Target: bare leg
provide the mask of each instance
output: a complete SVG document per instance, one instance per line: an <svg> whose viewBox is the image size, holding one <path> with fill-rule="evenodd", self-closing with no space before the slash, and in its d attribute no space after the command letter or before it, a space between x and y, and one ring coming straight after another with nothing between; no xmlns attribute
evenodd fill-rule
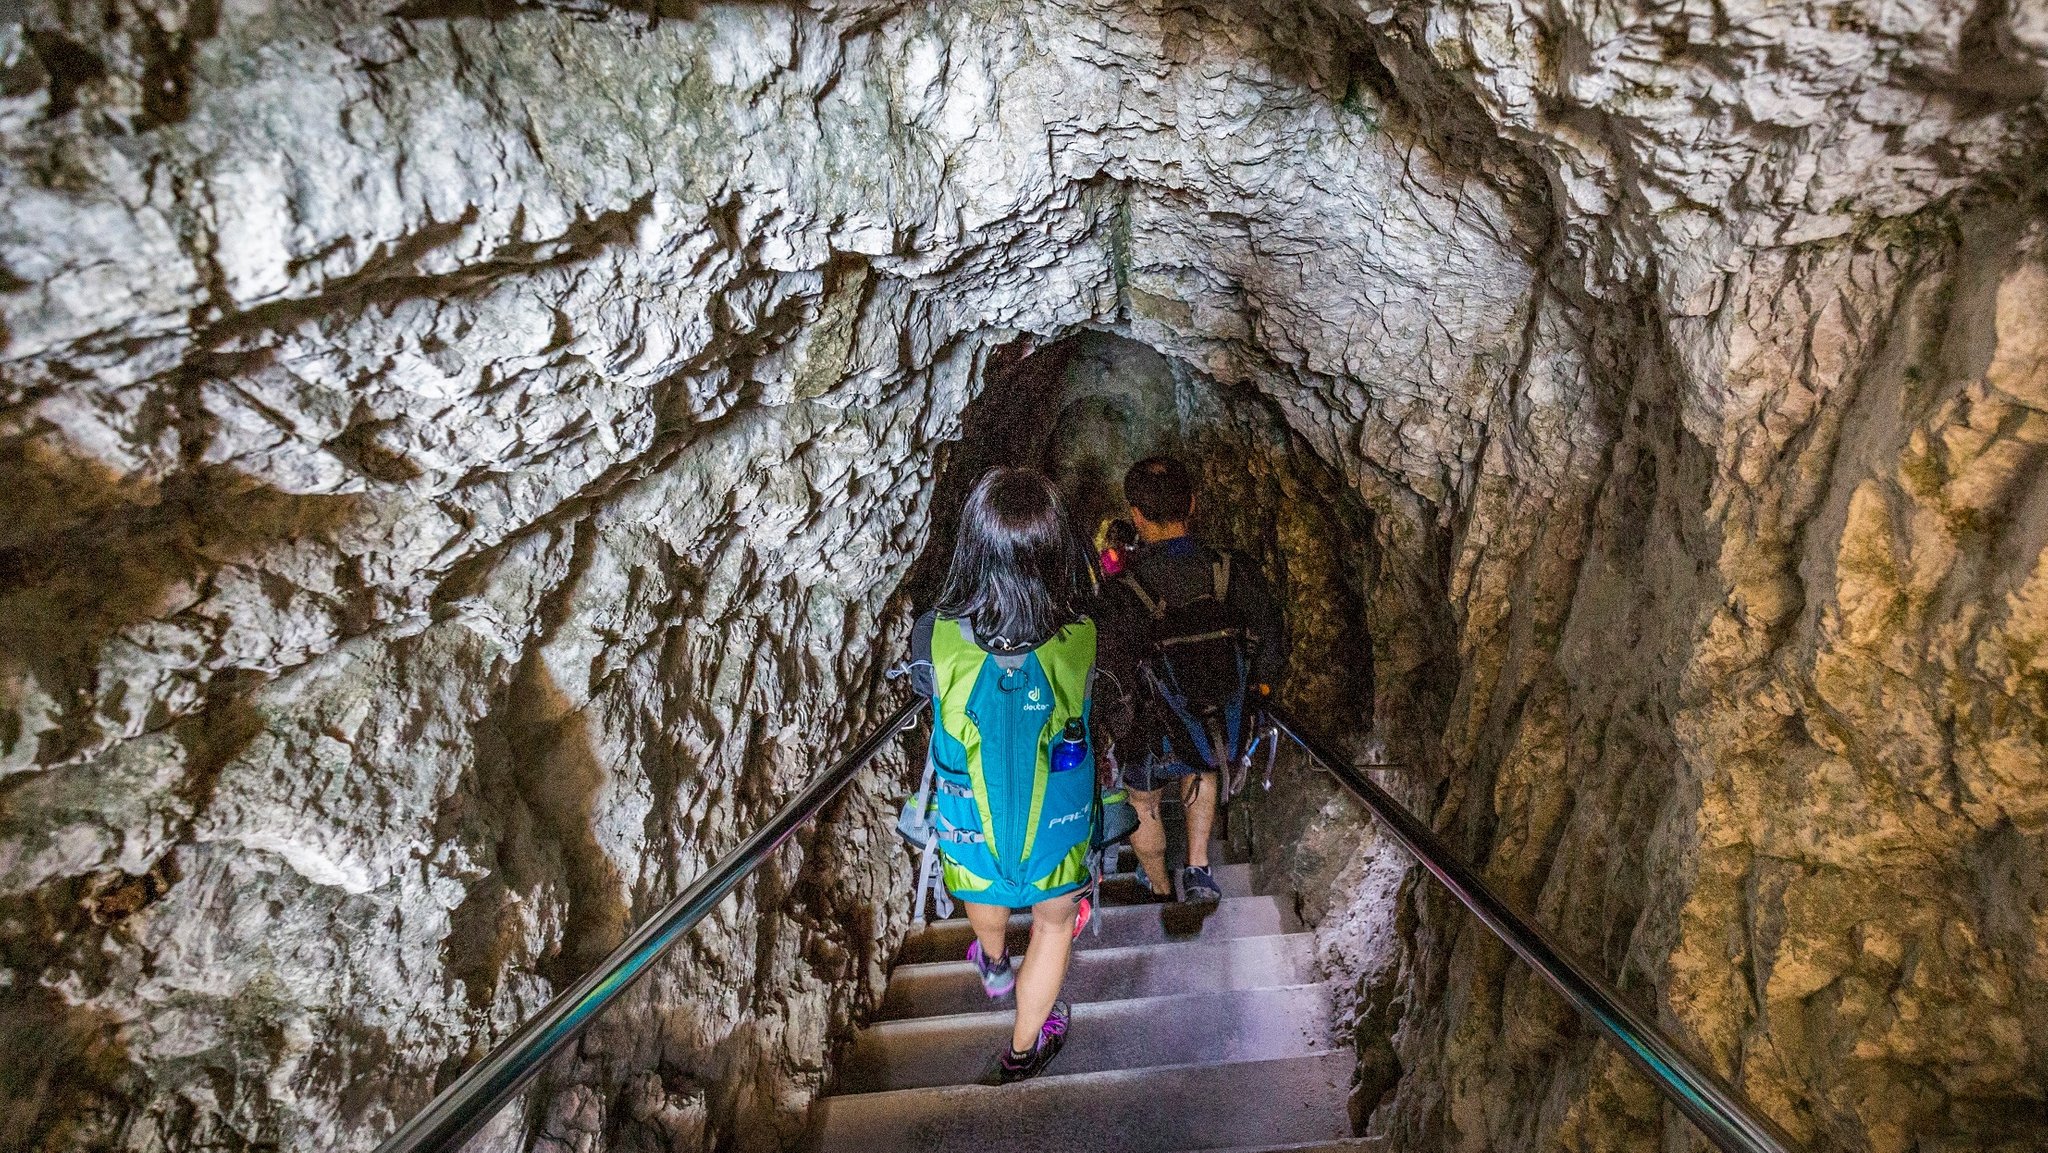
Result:
<svg viewBox="0 0 2048 1153"><path fill-rule="evenodd" d="M1012 911L1006 907L968 902L962 902L966 916L981 946L984 956L992 961L1005 955L1007 924Z"/></svg>
<svg viewBox="0 0 2048 1153"><path fill-rule="evenodd" d="M1188 838L1187 859L1190 867L1205 868L1209 865L1209 847L1217 810L1218 778L1216 772L1203 772L1183 778L1182 795L1186 813L1186 826Z"/></svg>
<svg viewBox="0 0 2048 1153"><path fill-rule="evenodd" d="M1041 1031L1059 994L1069 961L1078 911L1079 892L1039 902L1032 907L1033 920L1030 940L1016 986L1017 1012L1011 1043L1013 1052L1029 1052L1037 1045Z"/></svg>
<svg viewBox="0 0 2048 1153"><path fill-rule="evenodd" d="M1144 791L1129 789L1129 798L1138 818L1138 827L1131 835L1130 842L1143 868L1155 895L1166 896L1172 892L1166 865L1167 839L1160 810L1162 790Z"/></svg>

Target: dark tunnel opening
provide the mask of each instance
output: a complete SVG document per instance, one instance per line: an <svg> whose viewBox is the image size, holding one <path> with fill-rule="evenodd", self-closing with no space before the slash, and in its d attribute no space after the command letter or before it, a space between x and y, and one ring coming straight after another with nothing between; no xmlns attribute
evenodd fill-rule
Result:
<svg viewBox="0 0 2048 1153"><path fill-rule="evenodd" d="M991 466L1031 467L1044 472L1060 487L1078 531L1091 540L1103 519L1124 515L1121 480L1129 465L1154 454L1178 455L1198 475L1194 529L1204 541L1257 560L1286 604L1294 650L1283 692L1305 716L1350 718L1326 734L1334 739L1363 738L1374 730L1375 648L1367 608L1379 562L1372 512L1339 474L1287 426L1276 405L1250 388L1217 381L1133 339L1092 328L1044 343L1027 336L998 347L983 365L983 389L963 413L960 439L940 447L929 537L899 593L899 602L918 612L934 604L945 575L962 505L974 482Z"/></svg>
<svg viewBox="0 0 2048 1153"><path fill-rule="evenodd" d="M1290 429L1272 400L1245 386L1221 382L1128 337L1091 328L1046 342L1023 338L998 347L984 362L981 391L963 413L960 438L940 447L928 541L896 598L900 611L914 614L934 605L944 578L962 506L974 482L991 466L1033 467L1056 480L1080 533L1092 539L1103 517L1126 515L1120 484L1128 466L1152 454L1180 456L1198 476L1194 533L1212 545L1258 562L1285 607L1292 642L1287 674L1278 688L1281 701L1332 745L1375 752L1384 741L1376 726L1376 644L1369 612L1382 566L1373 513L1341 474ZM1350 859L1354 846L1316 840L1335 789L1289 747L1278 758L1270 791L1255 783L1228 806L1220 827L1232 845L1273 876L1310 876L1334 883L1337 862ZM1325 897L1311 892L1297 910L1312 921L1324 912Z"/></svg>

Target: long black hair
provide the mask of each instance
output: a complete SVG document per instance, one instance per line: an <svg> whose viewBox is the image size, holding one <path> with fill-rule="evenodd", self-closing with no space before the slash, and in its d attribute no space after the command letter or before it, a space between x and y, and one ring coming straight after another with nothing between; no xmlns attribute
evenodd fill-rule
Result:
<svg viewBox="0 0 2048 1153"><path fill-rule="evenodd" d="M1077 605L1089 586L1089 560L1052 482L1032 470L998 467L986 472L972 490L962 511L956 544L937 607L938 615L968 622L980 644L993 649L1017 649L1041 644L1078 616Z"/></svg>

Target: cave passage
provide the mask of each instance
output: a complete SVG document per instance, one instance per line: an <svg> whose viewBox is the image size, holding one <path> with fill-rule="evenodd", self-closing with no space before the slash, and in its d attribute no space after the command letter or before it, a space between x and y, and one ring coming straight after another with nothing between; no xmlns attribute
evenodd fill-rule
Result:
<svg viewBox="0 0 2048 1153"><path fill-rule="evenodd" d="M1380 587L1381 557L1374 515L1349 483L1280 418L1269 398L1250 388L1226 384L1125 334L1088 328L1051 339L1023 338L993 346L982 366L979 391L962 412L960 436L940 446L927 543L896 597L907 616L931 607L943 578L961 505L974 482L991 466L1038 468L1058 483L1078 530L1090 537L1103 517L1126 515L1119 488L1129 465L1155 453L1179 455L1199 478L1193 531L1201 540L1260 562L1285 606L1292 646L1281 698L1335 747L1358 750L1367 761L1384 760L1385 742L1376 731L1376 648L1388 642L1413 649L1442 625L1438 614L1416 614L1394 638L1375 640L1370 605L1436 604L1440 598L1389 595ZM1330 828L1325 808L1349 813L1350 803L1287 745L1280 756L1273 791L1254 790L1231 805L1225 827L1236 852L1251 855L1264 873L1302 879L1301 910L1312 921L1343 923L1345 951L1360 970L1383 976L1392 947L1393 888L1408 866L1399 851L1379 843L1369 824ZM1428 701L1444 691L1434 659L1407 670L1416 686L1397 699ZM1425 805L1440 796L1441 779L1421 771L1403 777L1410 801ZM1375 1086L1391 1085L1393 1071L1381 1065ZM1390 1034L1396 1022L1389 1018L1373 1028Z"/></svg>
<svg viewBox="0 0 2048 1153"><path fill-rule="evenodd" d="M930 606L944 575L960 508L972 484L989 468L1001 465L1039 469L1059 486L1077 530L1091 541L1102 519L1127 515L1121 500L1121 476L1137 460L1162 453L1180 457L1199 478L1193 532L1207 543L1241 553L1264 566L1287 610L1294 645L1286 691L1309 715L1333 718L1328 735L1348 746L1372 733L1374 710L1374 646L1367 611L1378 558L1371 514L1344 479L1289 429L1267 401L1251 390L1223 384L1125 335L1090 329L1048 341L1025 339L996 346L987 358L980 392L963 413L960 439L942 446L932 502L932 534L899 594L919 611Z"/></svg>

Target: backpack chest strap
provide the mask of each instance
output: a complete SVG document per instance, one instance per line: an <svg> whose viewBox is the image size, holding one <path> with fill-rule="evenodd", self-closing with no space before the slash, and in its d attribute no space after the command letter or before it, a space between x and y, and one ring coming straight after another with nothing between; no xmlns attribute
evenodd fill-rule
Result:
<svg viewBox="0 0 2048 1153"><path fill-rule="evenodd" d="M1222 639L1240 639L1246 636L1245 630L1233 628L1210 631L1196 634L1164 638L1156 642L1160 649L1179 645L1187 645Z"/></svg>

